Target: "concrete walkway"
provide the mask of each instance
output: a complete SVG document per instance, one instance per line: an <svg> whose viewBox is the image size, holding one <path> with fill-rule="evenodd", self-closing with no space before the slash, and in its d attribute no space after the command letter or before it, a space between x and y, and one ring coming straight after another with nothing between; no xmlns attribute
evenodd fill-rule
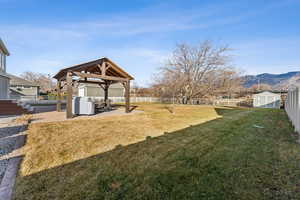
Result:
<svg viewBox="0 0 300 200"><path fill-rule="evenodd" d="M25 140L25 136L23 132L25 131L27 124L18 124L14 122L16 116L9 116L5 117L1 116L0 119L0 184L0 200L8 200L11 198L13 187L18 169L18 166L21 160L21 156L12 156L18 149L24 145Z"/></svg>

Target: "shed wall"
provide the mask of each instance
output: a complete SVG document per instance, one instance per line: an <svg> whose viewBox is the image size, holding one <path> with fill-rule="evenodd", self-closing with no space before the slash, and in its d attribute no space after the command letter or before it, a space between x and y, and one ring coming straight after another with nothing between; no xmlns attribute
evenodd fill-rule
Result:
<svg viewBox="0 0 300 200"><path fill-rule="evenodd" d="M265 94L267 95L261 94L257 94L259 95L254 95L253 104L254 107L267 108L280 108L281 103L281 99L280 95L274 94L275 95Z"/></svg>
<svg viewBox="0 0 300 200"><path fill-rule="evenodd" d="M82 97L104 97L104 90L99 86L91 86L87 85L89 86L84 86L79 88L78 91L78 95ZM124 88L122 88L110 87L108 90L108 96L111 97L124 97Z"/></svg>
<svg viewBox="0 0 300 200"><path fill-rule="evenodd" d="M8 99L9 97L9 78L5 77L0 75L0 99Z"/></svg>

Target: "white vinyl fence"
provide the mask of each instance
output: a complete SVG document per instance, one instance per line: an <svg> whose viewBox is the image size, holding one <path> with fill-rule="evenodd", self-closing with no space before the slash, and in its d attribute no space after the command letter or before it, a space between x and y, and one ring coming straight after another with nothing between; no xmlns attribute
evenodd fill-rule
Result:
<svg viewBox="0 0 300 200"><path fill-rule="evenodd" d="M290 88L288 91L287 97L285 103L285 109L289 118L291 121L297 132L300 133L300 87L298 86L296 87Z"/></svg>
<svg viewBox="0 0 300 200"><path fill-rule="evenodd" d="M130 97L130 102L134 103L143 102L151 102L149 103L154 102L152 103L157 102L161 102L161 99L160 98L150 97ZM110 97L107 99L111 100L112 103L120 103L125 102L125 97ZM100 99L104 99L104 97L88 97L90 98L100 100Z"/></svg>

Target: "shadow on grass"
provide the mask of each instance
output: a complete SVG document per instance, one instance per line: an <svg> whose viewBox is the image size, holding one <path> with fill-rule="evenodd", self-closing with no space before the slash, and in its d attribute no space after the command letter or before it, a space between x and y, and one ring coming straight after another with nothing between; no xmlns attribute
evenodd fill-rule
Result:
<svg viewBox="0 0 300 200"><path fill-rule="evenodd" d="M8 186L13 186L14 179L15 176L11 176L11 174L16 175L16 170L12 173L13 170L11 166L9 166L9 164L13 158L13 160L17 159L21 159L22 156L18 157L13 157L7 154L9 154L16 150L21 148L25 143L26 139L26 135L21 132L21 131L25 131L26 127L26 125L14 125L16 126L12 126L1 128L0 129L0 181L1 185L0 192L0 199L8 199L10 198L4 198L3 195L6 197L6 191L2 191L5 190ZM9 174L10 175L5 175L5 174Z"/></svg>
<svg viewBox="0 0 300 200"><path fill-rule="evenodd" d="M20 129L24 127L24 125L15 125L17 126L12 126L4 127L0 128L0 139L3 138L10 137L15 135L18 134Z"/></svg>
<svg viewBox="0 0 300 200"><path fill-rule="evenodd" d="M120 108L125 108L125 106L126 105L122 104L114 103L116 104L112 104L112 108L113 107L117 109ZM130 105L129 112L131 112L135 110L137 107L138 109L138 105Z"/></svg>
<svg viewBox="0 0 300 200"><path fill-rule="evenodd" d="M270 199L277 197L284 197L288 193L289 197L296 197L297 188L291 189L279 184L284 180L290 181L291 176L283 175L283 177L273 176L274 170L273 166L279 161L276 152L278 147L273 140L268 141L264 138L256 138L265 136L261 133L248 134L252 129L245 132L238 130L248 123L247 116L242 119L226 119L226 115L230 115L234 112L240 112L244 110L216 108L216 112L224 117L156 137L147 137L144 141L126 146L119 145L113 150L23 177L18 177L15 199L60 199L64 200L69 199L75 200L80 199L259 199L263 198ZM293 168L293 183L300 176L300 172ZM255 117L250 120L259 120L265 118L262 114ZM294 166L298 163L289 163Z"/></svg>
<svg viewBox="0 0 300 200"><path fill-rule="evenodd" d="M11 126L0 128L0 157L4 156L12 152L17 149L21 148L25 143L26 139L26 135L20 134L21 132L19 131L23 131L26 129L26 125L14 125L16 126ZM21 143L16 146L17 141L18 142L21 141Z"/></svg>
<svg viewBox="0 0 300 200"><path fill-rule="evenodd" d="M216 107L215 110L217 113L219 115L224 116L222 115L226 115L236 112L238 112L246 109L236 107L224 106L221 107Z"/></svg>

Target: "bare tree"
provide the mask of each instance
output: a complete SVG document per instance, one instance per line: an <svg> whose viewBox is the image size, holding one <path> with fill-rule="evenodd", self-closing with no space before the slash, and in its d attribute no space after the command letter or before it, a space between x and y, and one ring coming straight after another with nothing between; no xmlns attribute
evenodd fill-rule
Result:
<svg viewBox="0 0 300 200"><path fill-rule="evenodd" d="M250 89L252 92L267 91L272 89L272 87L270 85L262 83L263 84L255 84L250 87Z"/></svg>
<svg viewBox="0 0 300 200"><path fill-rule="evenodd" d="M185 103L189 102L196 97L203 97L207 95L212 95L219 87L227 85L227 88L231 88L232 82L229 83L228 77L233 77L233 75L229 72L234 70L230 65L230 57L227 53L231 50L226 46L217 46L209 41L205 41L196 46L190 46L186 44L179 44L168 61L165 66L161 68L160 75L156 80L156 85L159 85L162 94L179 98ZM224 77L222 82L219 77Z"/></svg>
<svg viewBox="0 0 300 200"><path fill-rule="evenodd" d="M219 71L219 75L218 79L219 81L218 86L215 92L214 93L220 96L226 96L230 98L235 94L240 93L243 89L243 85L242 87L243 81L241 77L241 72L234 68L226 68L224 69L220 69Z"/></svg>
<svg viewBox="0 0 300 200"><path fill-rule="evenodd" d="M38 73L27 71L28 72L23 72L20 76L26 80L27 80L39 85L42 92L47 92L52 91L55 87L55 83L54 83L52 78L51 78L50 74L46 74Z"/></svg>

